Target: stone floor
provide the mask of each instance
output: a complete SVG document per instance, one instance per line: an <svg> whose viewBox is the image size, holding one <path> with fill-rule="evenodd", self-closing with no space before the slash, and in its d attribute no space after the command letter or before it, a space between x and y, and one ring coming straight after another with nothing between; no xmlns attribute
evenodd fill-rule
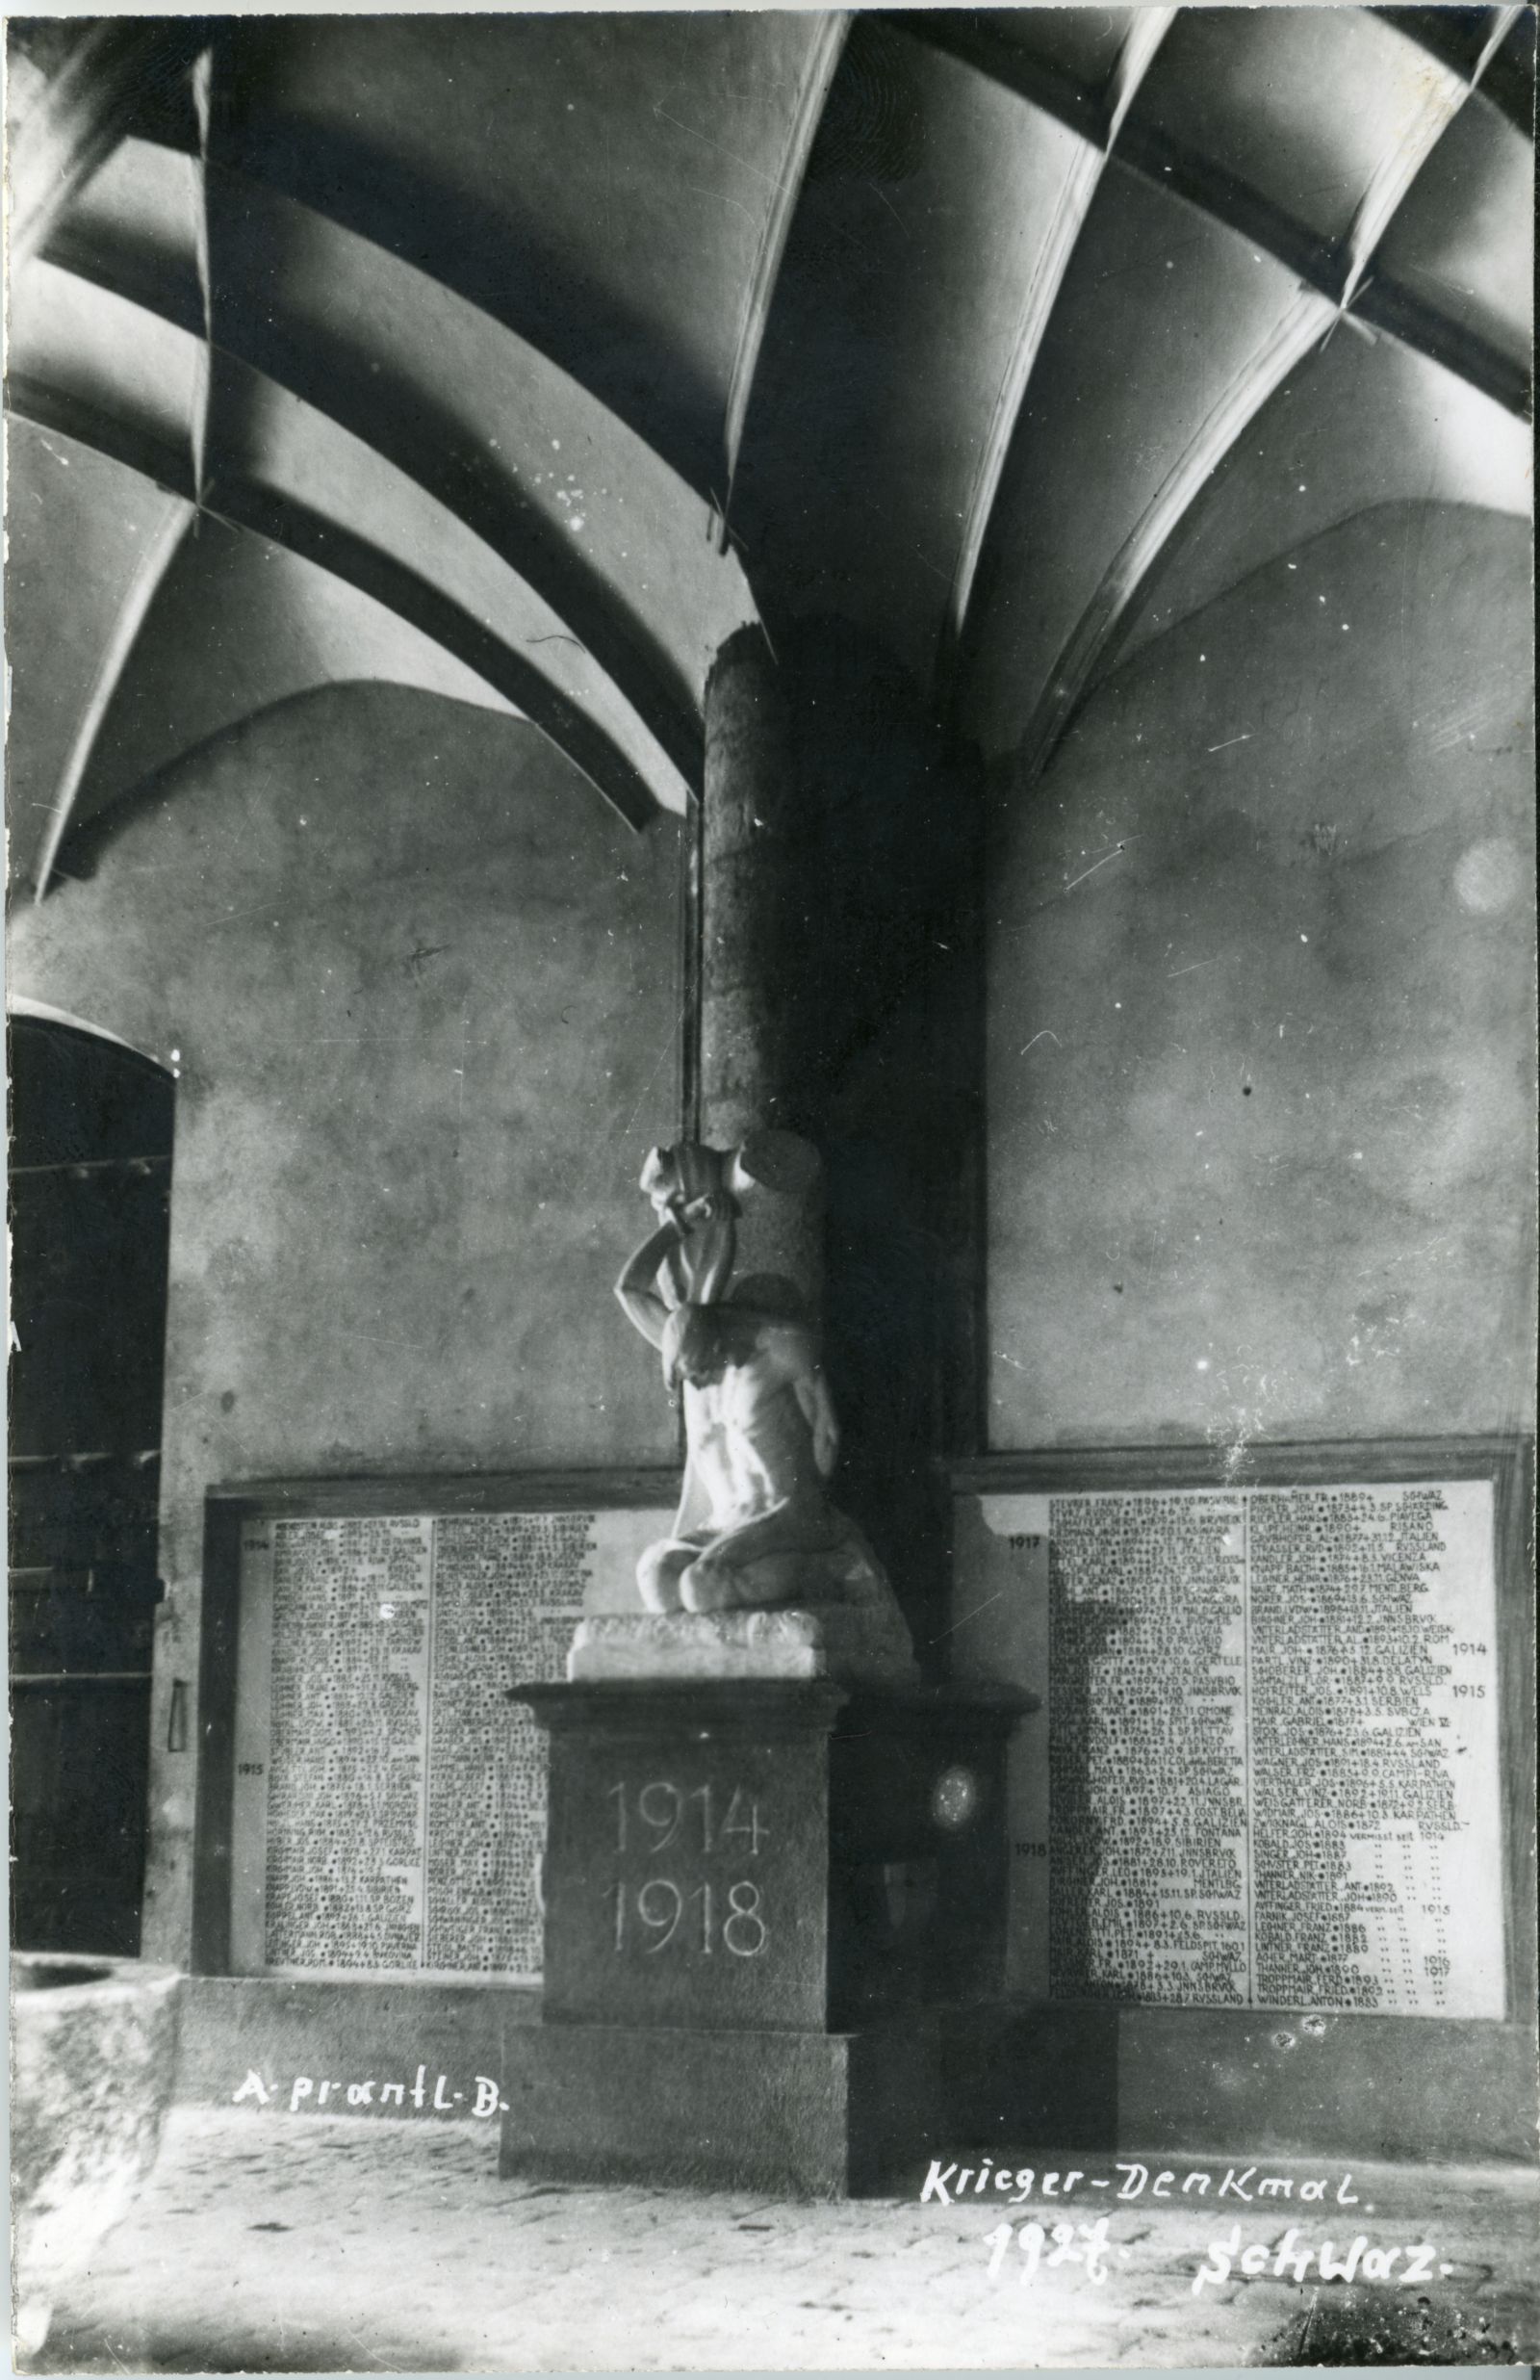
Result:
<svg viewBox="0 0 1540 2380"><path fill-rule="evenodd" d="M1240 2184L1252 2198L1152 2197L1159 2160L1136 2199L1111 2161L1089 2157L1074 2197L1073 2259L1020 2250L1020 2224L1055 2213L1039 2196L1010 2212L1019 2237L992 2250L1004 2199L896 2199L808 2208L749 2195L499 2183L493 2127L185 2108L172 2117L158 2166L132 2214L101 2247L90 2277L57 2307L51 2341L31 2368L50 2372L928 2369L1529 2362L1538 2341L1536 2190L1512 2170L1319 2169L1268 2160ZM1343 2252L1358 2231L1378 2254L1428 2242L1430 2278L1397 2287L1404 2253L1382 2281L1273 2278L1277 2244L1293 2226L1292 2255L1325 2237ZM1265 2272L1193 2284L1239 2222L1238 2250L1268 2242ZM1254 2196L1261 2177L1324 2181L1324 2205ZM1178 2191L1190 2171L1208 2171L1217 2193L1227 2160L1172 2159ZM1085 2231L1106 2216L1105 2252L1087 2263Z"/></svg>

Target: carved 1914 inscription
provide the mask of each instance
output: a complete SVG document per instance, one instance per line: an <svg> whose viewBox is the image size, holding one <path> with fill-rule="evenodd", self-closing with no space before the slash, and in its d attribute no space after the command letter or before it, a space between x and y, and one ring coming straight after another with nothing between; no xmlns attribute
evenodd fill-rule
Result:
<svg viewBox="0 0 1540 2380"><path fill-rule="evenodd" d="M546 1817L546 1746L528 1712L505 1698L517 1682L557 1678L597 1573L632 1596L636 1552L658 1528L655 1512L609 1511L252 1520L243 1530L234 1824L233 1964L238 1968L534 1975L541 1965L539 1870Z"/></svg>
<svg viewBox="0 0 1540 2380"><path fill-rule="evenodd" d="M960 1524L960 1644L970 1664L1048 1684L1048 1729L1019 1746L1013 1781L1014 1980L1053 1997L1488 2017L1505 2013L1492 1487L1472 1479L1440 1484L984 1496Z"/></svg>
<svg viewBox="0 0 1540 2380"><path fill-rule="evenodd" d="M634 1788L623 1779L609 1790L615 1817L614 1851L618 1863L641 1850L645 1869L655 1868L672 1852L667 1871L646 1875L642 1880L621 1872L602 1891L612 1919L613 1953L657 1956L673 1948L685 1956L753 1958L763 1954L770 1940L761 1884L752 1874L732 1878L732 1867L757 1860L768 1827L761 1822L759 1798L736 1784L725 1796L708 1780L687 1791L668 1780L654 1779Z"/></svg>

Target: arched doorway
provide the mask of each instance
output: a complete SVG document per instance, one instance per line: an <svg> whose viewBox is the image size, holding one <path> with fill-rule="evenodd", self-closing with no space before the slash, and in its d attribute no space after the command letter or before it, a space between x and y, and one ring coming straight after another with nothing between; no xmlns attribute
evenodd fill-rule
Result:
<svg viewBox="0 0 1540 2380"><path fill-rule="evenodd" d="M13 1234L11 1388L12 1940L19 1948L138 1953L142 1901L157 1522L174 1084L164 1069L116 1041L58 1019L16 1014L11 1021L11 1216Z"/></svg>

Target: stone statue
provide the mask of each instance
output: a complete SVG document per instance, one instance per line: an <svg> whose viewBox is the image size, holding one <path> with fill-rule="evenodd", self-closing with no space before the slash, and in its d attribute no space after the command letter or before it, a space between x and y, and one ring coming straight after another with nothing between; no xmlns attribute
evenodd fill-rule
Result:
<svg viewBox="0 0 1540 2380"><path fill-rule="evenodd" d="M913 1672L907 1633L884 1572L860 1530L829 1503L825 1489L838 1452L838 1427L821 1362L817 1324L808 1293L783 1272L757 1272L731 1286L739 1239L740 1203L767 1181L797 1203L798 1151L817 1168L812 1152L784 1135L769 1135L739 1151L720 1151L694 1143L650 1152L641 1179L658 1221L624 1268L615 1292L631 1324L660 1352L667 1386L682 1398L687 1451L681 1499L671 1536L646 1549L636 1573L646 1610L654 1615L757 1613L841 1614L840 1642L864 1646L875 1672Z"/></svg>

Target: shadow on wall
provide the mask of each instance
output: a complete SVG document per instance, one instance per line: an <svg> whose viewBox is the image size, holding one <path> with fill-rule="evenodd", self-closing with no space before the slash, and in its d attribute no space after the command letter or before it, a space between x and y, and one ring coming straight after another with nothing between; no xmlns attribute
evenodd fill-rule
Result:
<svg viewBox="0 0 1540 2380"><path fill-rule="evenodd" d="M674 1460L673 1419L643 1349L611 1298L646 1148L670 1134L678 1107L678 827L667 817L635 836L534 729L410 689L355 683L302 697L254 717L164 774L84 882L69 882L15 920L10 956L13 988L170 1055L180 1069L167 1347L160 1568L169 1584L157 1664L146 1951L182 1956L192 1755L167 1750L169 1677L196 1678L203 1491L215 1480L324 1473L494 1469Z"/></svg>
<svg viewBox="0 0 1540 2380"><path fill-rule="evenodd" d="M989 1441L996 1446L1482 1431L1522 1426L1529 1406L1532 788L1527 524L1470 507L1398 504L1364 512L1263 567L1140 653L1094 693L1044 778L994 806L989 1016Z"/></svg>
<svg viewBox="0 0 1540 2380"><path fill-rule="evenodd" d="M677 1108L676 826L633 836L535 730L406 689L354 684L295 700L232 731L165 776L84 883L69 884L19 922L12 961L17 987L77 1007L145 1045L177 1049L180 1073L167 1370L167 1507L217 1476L671 1458L669 1420L609 1294L643 1154Z"/></svg>

